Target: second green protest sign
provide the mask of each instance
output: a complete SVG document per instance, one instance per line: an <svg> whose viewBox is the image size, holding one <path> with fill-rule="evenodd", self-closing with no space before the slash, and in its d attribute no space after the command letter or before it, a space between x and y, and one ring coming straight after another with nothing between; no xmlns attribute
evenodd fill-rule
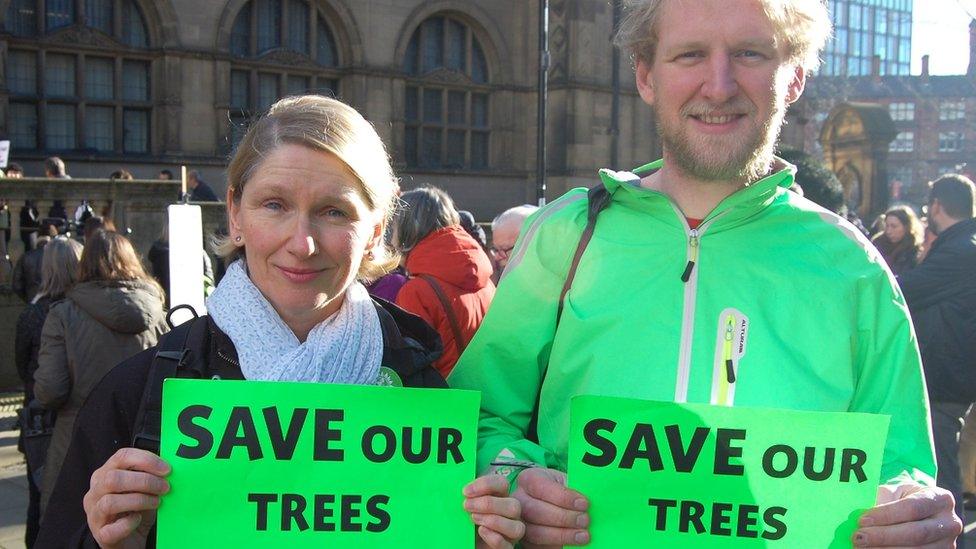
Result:
<svg viewBox="0 0 976 549"><path fill-rule="evenodd" d="M164 384L161 457L172 465L171 492L164 497L159 513L158 538L159 547L215 547L254 546L269 547L354 546L358 548L408 546L420 542L429 547L465 547L473 544L473 527L463 508L462 487L474 477L479 396L476 392L299 383L278 383L169 379Z"/></svg>
<svg viewBox="0 0 976 549"><path fill-rule="evenodd" d="M572 400L569 476L570 485L590 498L592 548L651 546L672 547L849 547L858 516L875 501L889 417L866 414L807 412L668 403L580 395Z"/></svg>

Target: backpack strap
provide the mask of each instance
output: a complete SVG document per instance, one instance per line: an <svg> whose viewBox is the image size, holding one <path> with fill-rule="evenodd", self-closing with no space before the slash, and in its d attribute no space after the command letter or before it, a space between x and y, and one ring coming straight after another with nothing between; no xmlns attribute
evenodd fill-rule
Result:
<svg viewBox="0 0 976 549"><path fill-rule="evenodd" d="M587 223L580 237L569 269L561 291L557 310L555 331L557 330L563 310L565 298L573 283L581 259L594 233L598 215L609 206L612 196L603 184L599 184L589 189L587 196L588 205L587 216ZM534 406L528 427L526 438L533 442L538 442L538 435L537 431L539 408L542 390L549 367L548 360L540 380Z"/></svg>
<svg viewBox="0 0 976 549"><path fill-rule="evenodd" d="M421 274L417 276L426 281L433 289L444 310L453 333L455 341L458 347L459 356L463 352L467 344L465 340L458 320L450 302L435 278L427 274Z"/></svg>
<svg viewBox="0 0 976 549"><path fill-rule="evenodd" d="M205 353L204 343L207 333L207 317L196 317L177 326L160 338L155 355L153 357L140 405L134 424L132 446L158 454L160 449L160 436L163 381L168 378L178 377L179 370L186 368L191 360L202 360Z"/></svg>

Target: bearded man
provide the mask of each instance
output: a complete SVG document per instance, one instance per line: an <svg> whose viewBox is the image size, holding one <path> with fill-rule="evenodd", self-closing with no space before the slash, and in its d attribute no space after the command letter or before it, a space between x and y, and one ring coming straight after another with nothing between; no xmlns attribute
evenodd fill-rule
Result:
<svg viewBox="0 0 976 549"><path fill-rule="evenodd" d="M586 496L565 487L571 396L590 394L718 405L877 413L891 416L877 506L861 516L854 545L949 547L961 528L948 491L932 487L935 468L920 358L904 300L879 254L847 221L788 191L795 169L772 155L787 106L797 100L831 30L827 10L820 0L632 0L617 40L634 57L639 95L653 109L664 158L629 171L602 170L595 190L576 189L528 219L487 317L448 381L452 387L482 390L478 464L483 473L502 464L521 503L526 546L585 545L589 540ZM734 325L741 352L726 357L715 333Z"/></svg>

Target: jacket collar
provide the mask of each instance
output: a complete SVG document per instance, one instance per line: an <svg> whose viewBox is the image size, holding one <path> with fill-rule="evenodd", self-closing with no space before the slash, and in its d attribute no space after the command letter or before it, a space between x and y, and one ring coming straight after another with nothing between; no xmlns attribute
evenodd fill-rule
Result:
<svg viewBox="0 0 976 549"><path fill-rule="evenodd" d="M972 237L976 232L976 218L972 218L957 222L947 229L938 235L938 237L932 245L930 252L944 245L949 241L961 237Z"/></svg>

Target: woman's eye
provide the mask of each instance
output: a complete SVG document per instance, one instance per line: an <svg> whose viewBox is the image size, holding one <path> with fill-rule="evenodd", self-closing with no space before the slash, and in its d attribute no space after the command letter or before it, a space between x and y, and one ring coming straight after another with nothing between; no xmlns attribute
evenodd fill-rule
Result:
<svg viewBox="0 0 976 549"><path fill-rule="evenodd" d="M276 201L268 201L263 204L263 208L273 211L280 211L283 207L281 203Z"/></svg>

